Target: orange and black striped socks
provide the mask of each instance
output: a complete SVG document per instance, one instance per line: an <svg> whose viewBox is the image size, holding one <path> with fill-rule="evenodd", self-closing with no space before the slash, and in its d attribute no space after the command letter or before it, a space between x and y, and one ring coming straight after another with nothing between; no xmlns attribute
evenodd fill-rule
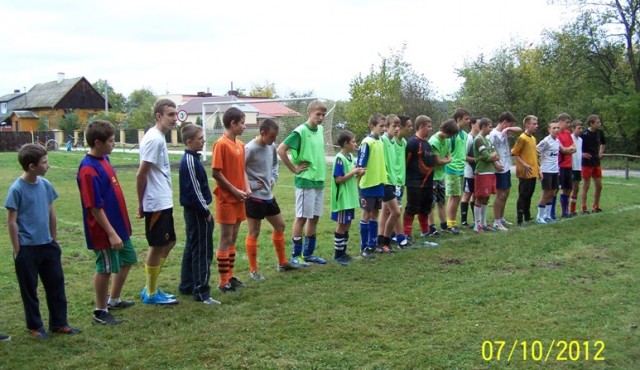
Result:
<svg viewBox="0 0 640 370"><path fill-rule="evenodd" d="M229 266L228 279L231 279L234 275L234 267L235 263L236 251L235 245L233 245L229 247Z"/></svg>
<svg viewBox="0 0 640 370"><path fill-rule="evenodd" d="M220 286L226 286L229 282L229 252L225 252L218 250L216 254L217 260L218 270L220 277Z"/></svg>

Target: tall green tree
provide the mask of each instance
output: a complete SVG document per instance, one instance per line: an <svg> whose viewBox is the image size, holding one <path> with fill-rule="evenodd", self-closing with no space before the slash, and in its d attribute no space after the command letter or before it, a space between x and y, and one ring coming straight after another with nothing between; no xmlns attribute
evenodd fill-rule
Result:
<svg viewBox="0 0 640 370"><path fill-rule="evenodd" d="M125 96L123 94L115 92L114 88L109 84L107 80L100 79L95 82L91 85L102 95L104 95L105 87L107 91L107 99L112 111L119 113L123 113L127 111L127 104Z"/></svg>
<svg viewBox="0 0 640 370"><path fill-rule="evenodd" d="M128 106L129 118L127 124L127 128L135 128L137 129L149 127L153 125L155 121L153 114L153 107L157 98L153 92L147 88L143 88L132 91L127 100Z"/></svg>
<svg viewBox="0 0 640 370"><path fill-rule="evenodd" d="M248 94L249 96L254 97L261 97L273 99L278 98L278 95L276 91L275 84L266 80L263 85L257 84L253 84L251 89Z"/></svg>

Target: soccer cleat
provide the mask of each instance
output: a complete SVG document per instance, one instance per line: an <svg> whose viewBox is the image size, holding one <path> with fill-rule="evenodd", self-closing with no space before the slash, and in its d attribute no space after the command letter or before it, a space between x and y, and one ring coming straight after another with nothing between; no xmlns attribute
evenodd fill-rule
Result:
<svg viewBox="0 0 640 370"><path fill-rule="evenodd" d="M536 217L536 223L539 224L547 224L546 220L543 218L538 217L537 219Z"/></svg>
<svg viewBox="0 0 640 370"><path fill-rule="evenodd" d="M493 232L497 230L493 227L487 225L483 225L485 226L482 226L483 231L488 232Z"/></svg>
<svg viewBox="0 0 640 370"><path fill-rule="evenodd" d="M11 339L12 338L8 335L0 333L0 342L10 341Z"/></svg>
<svg viewBox="0 0 640 370"><path fill-rule="evenodd" d="M346 253L344 253L343 255L343 259L344 258L349 262L351 262L353 258L352 257L352 256Z"/></svg>
<svg viewBox="0 0 640 370"><path fill-rule="evenodd" d="M249 277L253 280L260 281L264 281L265 279L265 278L258 270L249 273Z"/></svg>
<svg viewBox="0 0 640 370"><path fill-rule="evenodd" d="M132 301L120 301L119 303L115 304L108 303L107 306L108 309L115 309L113 310L125 309L135 305L136 304Z"/></svg>
<svg viewBox="0 0 640 370"><path fill-rule="evenodd" d="M435 230L427 235L429 236L427 237L442 237L442 234L436 230Z"/></svg>
<svg viewBox="0 0 640 370"><path fill-rule="evenodd" d="M569 213L570 217L576 217L578 215L577 212L573 212Z"/></svg>
<svg viewBox="0 0 640 370"><path fill-rule="evenodd" d="M384 247L383 245L383 251L384 249L385 253L394 254L392 253L397 253L397 251L390 246L385 245Z"/></svg>
<svg viewBox="0 0 640 370"><path fill-rule="evenodd" d="M201 302L206 305L219 305L222 303L210 297L209 297Z"/></svg>
<svg viewBox="0 0 640 370"><path fill-rule="evenodd" d="M106 311L102 310L94 310L94 315L92 320L94 324L107 325L116 325L122 323L123 321L118 319L114 317Z"/></svg>
<svg viewBox="0 0 640 370"><path fill-rule="evenodd" d="M445 230L448 232L455 235L459 235L461 233L459 229L458 228L454 226L455 227L449 227Z"/></svg>
<svg viewBox="0 0 640 370"><path fill-rule="evenodd" d="M494 224L494 229L501 231L506 231L510 230L506 228L502 223L497 223L499 224Z"/></svg>
<svg viewBox="0 0 640 370"><path fill-rule="evenodd" d="M45 340L49 339L49 335L45 330L45 329L41 327L42 328L36 329L29 329L29 330L31 337L37 340Z"/></svg>
<svg viewBox="0 0 640 370"><path fill-rule="evenodd" d="M303 257L304 261L308 263L325 264L328 262L324 259L323 258L312 255L310 256L305 256Z"/></svg>
<svg viewBox="0 0 640 370"><path fill-rule="evenodd" d="M478 234L481 234L483 230L479 225L475 224L473 227L473 231Z"/></svg>
<svg viewBox="0 0 640 370"><path fill-rule="evenodd" d="M600 213L604 211L598 207L596 207L592 209L592 212L595 213Z"/></svg>
<svg viewBox="0 0 640 370"><path fill-rule="evenodd" d="M81 329L71 327L67 325L62 327L61 327L51 331L54 333L62 334L75 335L81 333Z"/></svg>
<svg viewBox="0 0 640 370"><path fill-rule="evenodd" d="M582 212L580 212L584 215L587 215L591 213L590 211L586 210L582 210Z"/></svg>
<svg viewBox="0 0 640 370"><path fill-rule="evenodd" d="M229 283L232 287L237 288L246 286L243 283L235 277L231 277L229 281Z"/></svg>
<svg viewBox="0 0 640 370"><path fill-rule="evenodd" d="M143 304L162 305L171 305L178 304L178 302L175 298L171 299L164 296L160 294L160 293L159 289L158 291L155 295L149 296L145 294L145 296L142 301Z"/></svg>
<svg viewBox="0 0 640 370"><path fill-rule="evenodd" d="M501 221L501 222L503 225L507 225L508 226L513 225L513 223L506 220L507 219L502 218Z"/></svg>
<svg viewBox="0 0 640 370"><path fill-rule="evenodd" d="M342 255L342 256L335 258L334 259L335 262L343 266L348 266L350 261L347 257L346 255Z"/></svg>
<svg viewBox="0 0 640 370"><path fill-rule="evenodd" d="M278 265L277 270L280 272L295 270L297 270L301 268L301 266L300 265L289 262L285 263L287 264L282 265Z"/></svg>
<svg viewBox="0 0 640 370"><path fill-rule="evenodd" d="M548 223L558 222L559 220L555 218L544 218L544 220L547 224Z"/></svg>
<svg viewBox="0 0 640 370"><path fill-rule="evenodd" d="M463 221L462 223L461 221L461 226L465 227L466 228L470 228L471 226L467 221Z"/></svg>
<svg viewBox="0 0 640 370"><path fill-rule="evenodd" d="M361 256L364 258L375 258L374 251L372 248L366 247L368 248L364 248L361 252Z"/></svg>
<svg viewBox="0 0 640 370"><path fill-rule="evenodd" d="M438 243L427 241L423 241L422 244L423 246L428 247L438 247L439 245Z"/></svg>
<svg viewBox="0 0 640 370"><path fill-rule="evenodd" d="M304 261L301 256L296 256L291 258L290 263L294 264L301 267L309 267L312 265Z"/></svg>
<svg viewBox="0 0 640 370"><path fill-rule="evenodd" d="M155 293L168 299L176 299L176 296L172 294L161 291L163 290L157 289L157 293ZM145 286L141 292L140 296L143 300L146 295L147 291Z"/></svg>
<svg viewBox="0 0 640 370"><path fill-rule="evenodd" d="M223 293L237 293L237 290L229 283L223 286L218 286L218 289Z"/></svg>

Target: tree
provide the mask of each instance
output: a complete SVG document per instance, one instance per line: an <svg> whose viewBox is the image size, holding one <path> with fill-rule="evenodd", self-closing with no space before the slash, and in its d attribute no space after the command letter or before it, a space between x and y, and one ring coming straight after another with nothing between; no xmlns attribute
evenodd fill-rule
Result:
<svg viewBox="0 0 640 370"><path fill-rule="evenodd" d="M127 123L127 128L134 128L139 129L149 127L153 125L155 121L153 113L153 108L157 99L154 93L149 89L143 88L132 91L127 100L128 104L129 119Z"/></svg>
<svg viewBox="0 0 640 370"><path fill-rule="evenodd" d="M266 80L263 85L256 84L252 84L252 87L248 95L251 97L262 97L272 99L279 98L276 91L275 84L270 82Z"/></svg>
<svg viewBox="0 0 640 370"><path fill-rule="evenodd" d="M123 94L115 92L114 88L105 80L100 79L91 85L102 95L104 95L105 87L106 86L108 102L111 108L111 110L120 113L125 113L127 110L126 98Z"/></svg>
<svg viewBox="0 0 640 370"><path fill-rule="evenodd" d="M68 112L62 117L58 117L57 122L59 129L63 131L65 138L69 135L73 135L73 132L79 128L79 118L77 114L72 112Z"/></svg>

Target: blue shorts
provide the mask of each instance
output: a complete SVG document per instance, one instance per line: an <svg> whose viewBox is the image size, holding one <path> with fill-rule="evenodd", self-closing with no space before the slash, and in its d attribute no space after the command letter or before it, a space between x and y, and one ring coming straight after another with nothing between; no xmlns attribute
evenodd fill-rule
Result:
<svg viewBox="0 0 640 370"><path fill-rule="evenodd" d="M346 209L348 210L343 210L331 213L331 218L332 220L337 222L340 224L351 224L355 216L355 210L353 209Z"/></svg>
<svg viewBox="0 0 640 370"><path fill-rule="evenodd" d="M511 184L511 175L510 171L508 171L504 173L497 173L495 174L496 180L496 189L499 190L503 190L510 189L512 185Z"/></svg>

